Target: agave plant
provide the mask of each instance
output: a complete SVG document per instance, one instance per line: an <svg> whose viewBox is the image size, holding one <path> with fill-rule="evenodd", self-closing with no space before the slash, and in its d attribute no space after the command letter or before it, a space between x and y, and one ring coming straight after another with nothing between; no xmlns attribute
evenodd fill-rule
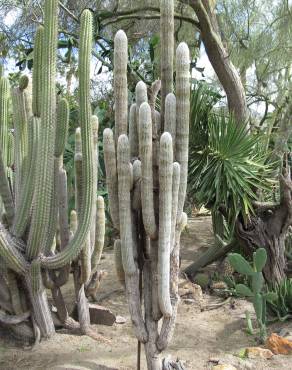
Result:
<svg viewBox="0 0 292 370"><path fill-rule="evenodd" d="M198 205L203 205L213 210L224 209L227 221L232 227L240 212L245 220L253 210L253 201L257 200L260 194L269 190L272 183L270 179L272 171L272 165L267 163L268 153L262 149L261 142L262 138L260 134L252 134L246 131L246 127L237 125L233 117L215 113L210 110L206 120L202 121L200 115L193 115L194 119L190 124L191 138L197 137L194 142L190 141L189 173L189 194Z"/></svg>

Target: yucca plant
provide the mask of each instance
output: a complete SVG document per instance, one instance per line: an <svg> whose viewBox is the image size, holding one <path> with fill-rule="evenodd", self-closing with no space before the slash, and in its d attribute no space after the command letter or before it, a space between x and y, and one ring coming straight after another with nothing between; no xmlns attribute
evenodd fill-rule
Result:
<svg viewBox="0 0 292 370"><path fill-rule="evenodd" d="M224 114L210 113L206 123L205 130L206 130L200 145L197 140L194 146L190 141L189 176L189 195L195 199L197 205L204 205L208 208L215 210L224 209L226 218L229 224L233 228L236 219L240 213L245 220L253 211L253 201L257 200L260 192L264 192L269 191L272 183L269 179L272 169L271 165L266 164L268 154L261 149L261 136L248 133L244 126L239 126L231 116L225 116ZM196 132L202 132L202 122L194 120L191 124L192 137L196 136Z"/></svg>

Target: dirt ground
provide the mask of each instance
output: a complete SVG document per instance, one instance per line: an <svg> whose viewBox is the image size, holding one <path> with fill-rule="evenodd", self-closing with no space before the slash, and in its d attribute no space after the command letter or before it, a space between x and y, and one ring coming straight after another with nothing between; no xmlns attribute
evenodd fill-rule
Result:
<svg viewBox="0 0 292 370"><path fill-rule="evenodd" d="M115 276L115 272L112 251L107 251L101 263L101 269L107 270L108 274L102 282L99 294L102 305L109 308L116 314L126 318L126 323L109 326L94 326L95 330L101 335L110 340L109 344L103 341L97 342L88 337L72 335L63 330L59 331L51 340L43 342L33 351L24 348L10 339L2 333L0 337L0 370L7 370L21 369L26 370L56 370L65 369L69 370L102 369L113 368L123 370L136 369L136 354L137 342L133 334L124 293ZM208 310L208 306L219 299L204 293L203 300L203 305L207 309L202 311L198 304L180 303L176 328L172 342L168 349L166 354L184 361L186 369L191 370L211 369L217 363L233 364L238 370L245 369L259 370L266 369L292 370L292 356L275 356L270 360L242 360L236 354L243 348L256 345L254 338L245 333L244 310L253 308L247 301L237 299L234 305L227 303L216 309ZM198 217L189 221L189 226L182 239L182 266L186 266L212 242L210 219L206 217ZM285 327L292 333L292 322L270 326L269 331L275 331ZM73 299L73 286L69 286L64 293L67 300ZM142 370L147 369L142 355Z"/></svg>

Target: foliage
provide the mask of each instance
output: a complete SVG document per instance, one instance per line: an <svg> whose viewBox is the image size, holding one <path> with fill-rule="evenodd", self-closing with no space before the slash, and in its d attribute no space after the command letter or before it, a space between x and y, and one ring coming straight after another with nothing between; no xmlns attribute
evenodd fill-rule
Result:
<svg viewBox="0 0 292 370"><path fill-rule="evenodd" d="M268 153L263 149L262 144L263 137L261 133L251 134L242 126L238 126L231 116L227 116L220 112L215 112L214 103L218 102L218 95L200 87L192 92L192 113L190 119L189 181L188 195L194 199L198 206L203 205L215 211L223 207L227 213L227 219L232 227L239 213L246 219L253 210L252 202L258 198L258 191L269 191L272 183L270 179L273 166L266 164Z"/></svg>
<svg viewBox="0 0 292 370"><path fill-rule="evenodd" d="M275 286L270 290L275 295L275 299L267 301L267 308L268 312L271 316L276 318L281 321L285 321L287 319L292 319L292 279L286 278L279 284Z"/></svg>

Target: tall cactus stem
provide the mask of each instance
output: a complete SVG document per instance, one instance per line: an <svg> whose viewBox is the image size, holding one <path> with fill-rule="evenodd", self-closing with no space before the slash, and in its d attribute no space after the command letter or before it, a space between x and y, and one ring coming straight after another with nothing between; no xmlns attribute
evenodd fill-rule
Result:
<svg viewBox="0 0 292 370"><path fill-rule="evenodd" d="M176 125L176 98L174 94L173 93L169 93L166 97L165 102L165 116L164 131L168 132L171 134L173 143L173 148L175 148Z"/></svg>
<svg viewBox="0 0 292 370"><path fill-rule="evenodd" d="M104 200L102 196L98 196L97 198L96 205L96 233L94 249L92 254L91 261L92 271L95 271L100 260L104 244L105 232L105 211Z"/></svg>
<svg viewBox="0 0 292 370"><path fill-rule="evenodd" d="M117 163L119 187L118 186L119 208L120 231L122 250L122 257L124 270L126 274L131 275L135 274L137 268L134 261L133 250L133 240L131 218L130 190L129 165L130 162L129 145L128 137L125 135L121 135L118 140L117 153Z"/></svg>
<svg viewBox="0 0 292 370"><path fill-rule="evenodd" d="M92 43L92 15L90 11L85 9L81 16L80 44L79 63L79 77L80 91L79 96L80 114L82 149L82 207L78 223L78 228L73 238L69 243L66 248L56 255L51 257L42 258L42 266L52 269L56 269L62 267L74 259L78 256L89 233L92 219L93 196L94 192L93 145L91 121L90 90L90 67Z"/></svg>
<svg viewBox="0 0 292 370"><path fill-rule="evenodd" d="M172 200L172 183L173 161L173 154L172 139L169 133L165 132L161 137L160 141L159 176L159 184L160 188L159 197L159 241L158 264L158 295L160 308L164 316L167 317L171 316L172 312L170 297L169 279L170 273L170 248Z"/></svg>
<svg viewBox="0 0 292 370"><path fill-rule="evenodd" d="M146 84L142 81L139 81L136 86L135 90L136 104L136 119L137 127L138 139L139 137L139 115L140 107L144 102L148 102L147 92L147 88ZM139 155L140 153L140 142L139 144Z"/></svg>
<svg viewBox="0 0 292 370"><path fill-rule="evenodd" d="M91 271L91 252L90 239L90 235L88 235L81 252L80 257L81 274L80 275L80 284L85 284L85 285L90 281Z"/></svg>
<svg viewBox="0 0 292 370"><path fill-rule="evenodd" d="M104 158L105 164L106 174L106 178L109 200L109 207L112 221L115 228L119 230L119 212L118 189L117 164L116 163L116 152L112 129L106 128L103 133Z"/></svg>
<svg viewBox="0 0 292 370"><path fill-rule="evenodd" d="M156 342L158 350L163 352L168 345L173 335L175 324L177 312L178 304L180 299L178 290L179 276L179 267L180 261L179 257L180 247L180 237L183 230L187 224L187 215L183 211L180 223L176 226L175 241L175 245L170 258L171 258L170 281L170 292L172 300L172 308L173 312L171 317L165 318L163 320L159 336Z"/></svg>
<svg viewBox="0 0 292 370"><path fill-rule="evenodd" d="M57 123L56 127L55 144L55 157L60 157L63 153L65 149L66 139L67 141L67 135L69 123L69 106L67 100L63 97L58 104L57 109Z"/></svg>
<svg viewBox="0 0 292 370"><path fill-rule="evenodd" d="M34 47L33 70L33 75L32 80L33 78L32 101L32 105L33 115L37 117L41 117L41 109L42 103L41 105L42 100L41 96L42 86L42 74L41 70L42 66L43 47L44 33L44 26L39 26L36 32L34 43Z"/></svg>
<svg viewBox="0 0 292 370"><path fill-rule="evenodd" d="M93 251L95 243L96 233L96 205L97 195L98 173L98 132L99 124L98 117L94 115L91 118L92 131L93 141L93 159L94 177L93 181L94 185L94 192L93 199L94 205L92 209L92 219L90 231L91 249L91 255Z"/></svg>
<svg viewBox="0 0 292 370"><path fill-rule="evenodd" d="M157 129L157 127L155 117L155 112L157 96L161 88L161 80L156 80L152 83L151 88L151 92L150 97L149 104L151 108L151 115L153 126L153 136L156 140L158 134L160 134Z"/></svg>
<svg viewBox="0 0 292 370"><path fill-rule="evenodd" d="M7 78L5 77L0 77L0 147L2 154L2 159L5 167L7 166L8 156L7 138L8 134L9 108L9 82Z"/></svg>
<svg viewBox="0 0 292 370"><path fill-rule="evenodd" d="M116 239L114 243L114 247L115 265L116 272L118 279L118 281L123 285L125 285L125 273L123 268L122 259L121 243L120 239Z"/></svg>
<svg viewBox="0 0 292 370"><path fill-rule="evenodd" d="M174 0L160 0L160 27L161 41L160 39L161 47L161 110L161 120L162 132L164 131L165 117L164 118L165 100L167 95L173 91L173 70L174 48Z"/></svg>
<svg viewBox="0 0 292 370"><path fill-rule="evenodd" d="M141 199L141 181L142 177L141 166L141 161L137 159L137 160L134 161L133 166L133 178L134 186L133 184L132 203L132 209L136 211L140 210L142 206Z"/></svg>
<svg viewBox="0 0 292 370"><path fill-rule="evenodd" d="M152 158L152 130L151 109L148 103L144 102L140 107L139 114L139 139L142 174L141 189L142 211L144 227L147 234L151 239L155 239L157 236L157 229L155 219L154 205L153 194L153 172L152 165L153 167Z"/></svg>
<svg viewBox="0 0 292 370"><path fill-rule="evenodd" d="M189 131L190 94L190 59L188 46L184 43L180 43L176 52L176 111L177 119L176 140L175 159L181 165L180 181L177 222L181 221L180 220L185 200L187 185L188 159Z"/></svg>
<svg viewBox="0 0 292 370"><path fill-rule="evenodd" d="M28 128L28 149L29 147L28 156L29 174L25 179L23 188L18 208L15 217L12 230L13 234L18 237L22 237L27 227L30 216L31 206L32 206L37 170L35 164L35 160L37 157L37 146L39 140L40 124L40 118L34 117L29 121Z"/></svg>
<svg viewBox="0 0 292 370"><path fill-rule="evenodd" d="M138 157L139 153L139 145L137 121L136 107L136 103L133 103L130 108L129 119L129 136L130 150L130 154L131 158L133 158Z"/></svg>
<svg viewBox="0 0 292 370"><path fill-rule="evenodd" d="M54 184L54 154L56 109L56 91L55 87L56 71L56 60L58 32L58 23L57 19L58 11L58 0L47 0L45 4L44 33L42 75L42 93L41 97L42 101L41 120L42 126L38 151L37 161L38 175L36 179L35 201L32 216L32 220L28 243L27 254L28 258L31 259L37 256L44 246L48 230L48 223L51 212L52 203L51 200Z"/></svg>
<svg viewBox="0 0 292 370"><path fill-rule="evenodd" d="M172 252L175 242L175 237L176 225L177 217L178 199L180 180L180 166L178 162L174 162L173 165L173 173L172 194L172 203L171 224L171 243L170 247Z"/></svg>
<svg viewBox="0 0 292 370"><path fill-rule="evenodd" d="M114 40L114 81L115 103L115 120L116 126L115 138L117 143L118 137L122 134L127 134L128 114L128 98L127 75L128 49L128 43L126 34L120 29L116 34Z"/></svg>
<svg viewBox="0 0 292 370"><path fill-rule="evenodd" d="M23 186L24 162L27 157L28 139L28 133L27 126L28 122L26 109L25 105L24 94L26 93L18 88L11 89L14 119L15 145L15 203L18 209L21 193Z"/></svg>
<svg viewBox="0 0 292 370"><path fill-rule="evenodd" d="M6 217L9 225L11 225L13 221L15 213L14 208L14 203L13 199L6 174L6 170L2 156L2 152L0 147L0 199L2 199L6 213Z"/></svg>

